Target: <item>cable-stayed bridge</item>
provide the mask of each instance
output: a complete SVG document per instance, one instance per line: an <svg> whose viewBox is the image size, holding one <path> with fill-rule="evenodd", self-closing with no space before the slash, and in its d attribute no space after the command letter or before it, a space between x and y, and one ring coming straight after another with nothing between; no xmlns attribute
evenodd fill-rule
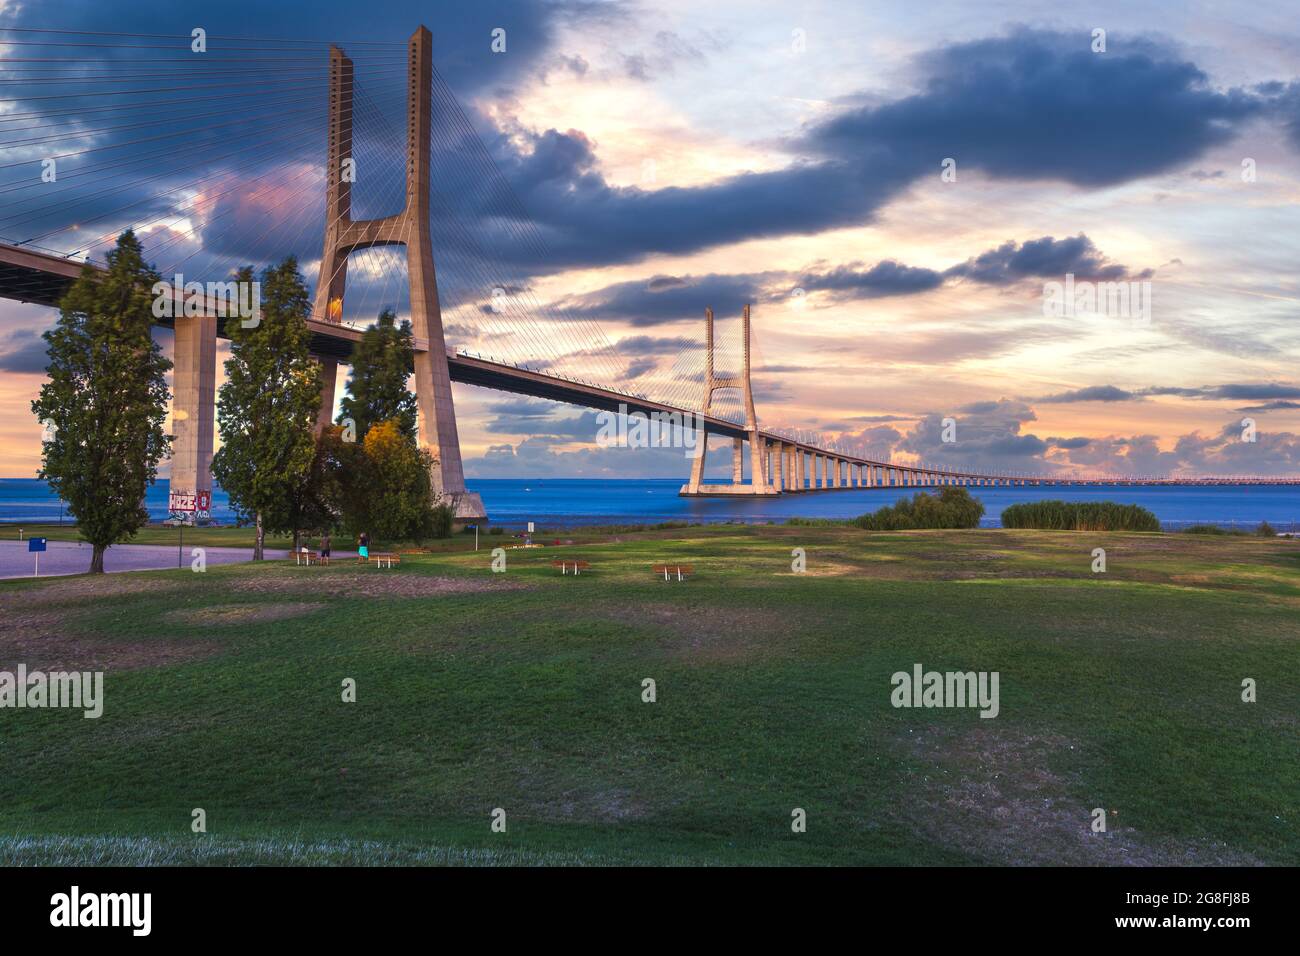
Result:
<svg viewBox="0 0 1300 956"><path fill-rule="evenodd" d="M438 460L432 482L465 519L483 517L482 502L465 488L451 382L459 382L603 410L644 415L732 439L732 480L722 484L704 482L705 453L695 458L683 495L772 495L820 489L971 485L1143 483L1278 483L1278 479L1243 477L1180 479L995 474L878 460L812 432L788 432L762 424L752 397L750 309L716 338L713 314L707 311L704 340L636 364L587 310L557 307L543 289L557 268L544 229L528 213L433 62L432 34L421 26L405 45L370 41L339 45L300 40L72 33L58 30L0 30L0 296L53 307L84 266L100 261L123 229L133 227L163 279L226 281L244 264L266 265L293 253L315 280L311 318L312 351L324 370L320 423L332 419L338 364L346 364L363 328L385 307L411 319L421 442ZM211 492L218 317L211 307L202 314L158 319L175 330L172 487L176 493Z"/></svg>

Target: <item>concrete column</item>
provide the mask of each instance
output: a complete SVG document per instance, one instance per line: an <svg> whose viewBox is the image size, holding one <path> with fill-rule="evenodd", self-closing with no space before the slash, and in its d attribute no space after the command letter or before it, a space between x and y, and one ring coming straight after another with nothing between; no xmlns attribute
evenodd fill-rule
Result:
<svg viewBox="0 0 1300 956"><path fill-rule="evenodd" d="M749 433L751 468L751 492L758 495L763 492L767 479L764 463L764 440L756 430Z"/></svg>
<svg viewBox="0 0 1300 956"><path fill-rule="evenodd" d="M702 483L708 447L708 433L702 426L698 429L697 442L697 454L692 463L691 474L688 485L688 494L698 494Z"/></svg>
<svg viewBox="0 0 1300 956"><path fill-rule="evenodd" d="M784 443L776 442L773 454L775 462L775 468L773 474L773 484L776 489L781 491L785 490L784 482L786 471L784 460L785 450Z"/></svg>
<svg viewBox="0 0 1300 956"><path fill-rule="evenodd" d="M800 459L801 462L799 471L800 477L800 485L801 489L806 490L811 486L811 478L810 473L812 466L809 454L806 451L800 450Z"/></svg>
<svg viewBox="0 0 1300 956"><path fill-rule="evenodd" d="M842 462L838 459L832 459L831 462L833 470L831 487L839 489L841 486L841 468Z"/></svg>
<svg viewBox="0 0 1300 956"><path fill-rule="evenodd" d="M172 416L175 439L172 446L172 463L169 487L172 494L195 494L212 491L211 463L213 455L215 399L217 316L178 317L175 322L175 339ZM187 521L206 520L210 515L178 513L177 517Z"/></svg>
<svg viewBox="0 0 1300 956"><path fill-rule="evenodd" d="M317 362L320 370L321 382L320 402L315 430L318 435L333 423L333 412L335 397L338 366L337 361L318 357Z"/></svg>
<svg viewBox="0 0 1300 956"><path fill-rule="evenodd" d="M743 439L738 437L733 439L732 474L732 484L739 485L743 483Z"/></svg>

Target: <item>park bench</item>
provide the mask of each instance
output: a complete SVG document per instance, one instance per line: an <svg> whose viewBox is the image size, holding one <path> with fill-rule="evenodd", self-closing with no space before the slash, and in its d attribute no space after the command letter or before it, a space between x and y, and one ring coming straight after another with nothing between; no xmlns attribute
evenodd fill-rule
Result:
<svg viewBox="0 0 1300 956"><path fill-rule="evenodd" d="M306 548L301 548L291 552L296 565L310 565L314 559L318 563L328 563L328 559L323 559L319 553Z"/></svg>
<svg viewBox="0 0 1300 956"><path fill-rule="evenodd" d="M653 566L653 569L656 574L662 574L665 581L670 581L675 574L677 582L684 581L689 576L693 574L693 567L689 565L673 564L658 564Z"/></svg>
<svg viewBox="0 0 1300 956"><path fill-rule="evenodd" d="M590 570L591 565L586 560L565 559L550 562L553 567L559 567L562 574L567 574L567 569L572 568L575 575L579 574L585 570Z"/></svg>
<svg viewBox="0 0 1300 956"><path fill-rule="evenodd" d="M390 568L401 560L398 554L390 552L376 552L369 555L378 567L385 567Z"/></svg>

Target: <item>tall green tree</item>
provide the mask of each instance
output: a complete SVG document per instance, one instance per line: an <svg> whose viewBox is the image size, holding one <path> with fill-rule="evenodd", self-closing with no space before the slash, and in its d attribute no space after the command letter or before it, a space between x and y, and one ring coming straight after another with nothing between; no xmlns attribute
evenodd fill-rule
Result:
<svg viewBox="0 0 1300 956"><path fill-rule="evenodd" d="M140 243L129 229L107 256L107 273L99 274L88 265L61 301L59 323L43 335L48 344L48 379L30 408L47 425L40 476L65 500L83 538L92 544L90 573L103 573L103 553L112 544L130 537L149 520L142 503L146 489L156 478L158 462L168 453L170 438L163 431L169 396L164 374L172 367L152 338L151 287L158 277L143 261Z"/></svg>
<svg viewBox="0 0 1300 956"><path fill-rule="evenodd" d="M254 560L262 560L266 532L296 532L303 486L310 482L316 450L314 430L321 391L320 369L309 353L310 334L306 322L311 305L294 257L262 272L260 317L256 323L232 316L228 321L232 357L225 363L227 379L218 396L218 422L223 444L213 461L213 473L241 517L256 524ZM252 269L244 268L237 277L239 282L252 282Z"/></svg>
<svg viewBox="0 0 1300 956"><path fill-rule="evenodd" d="M362 441L371 427L381 422L395 419L404 435L414 439L416 432L417 401L406 385L413 370L414 348L410 322L405 320L398 325L393 311L386 309L380 313L377 323L365 330L353 353L351 371L347 387L348 394L341 400L339 422L349 418L355 423L357 440Z"/></svg>

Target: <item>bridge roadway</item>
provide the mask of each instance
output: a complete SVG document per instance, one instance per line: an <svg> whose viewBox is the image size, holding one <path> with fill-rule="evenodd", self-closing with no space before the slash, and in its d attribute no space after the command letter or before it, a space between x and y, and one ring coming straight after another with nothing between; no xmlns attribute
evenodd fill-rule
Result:
<svg viewBox="0 0 1300 956"><path fill-rule="evenodd" d="M769 451L776 450L776 462L768 468L768 487L762 494L886 487L918 487L956 484L965 486L1214 485L1265 484L1300 485L1300 478L1223 477L1194 479L1113 477L1105 478L1074 478L997 475L963 471L943 471L865 458L760 430ZM708 433L745 441L751 437L742 425L725 419L675 407L637 395L448 349L449 377L456 382L607 411L638 413L668 421L701 423ZM81 271L84 263L42 251L0 243L0 296L54 307ZM347 362L364 329L313 318L308 320L312 352L322 357ZM702 494L754 494L753 486L703 486ZM163 318L157 324L172 327L175 320ZM416 349L427 349L427 342L416 340ZM839 465L831 476L830 461ZM217 334L225 336L219 322ZM818 459L823 465L818 476Z"/></svg>

